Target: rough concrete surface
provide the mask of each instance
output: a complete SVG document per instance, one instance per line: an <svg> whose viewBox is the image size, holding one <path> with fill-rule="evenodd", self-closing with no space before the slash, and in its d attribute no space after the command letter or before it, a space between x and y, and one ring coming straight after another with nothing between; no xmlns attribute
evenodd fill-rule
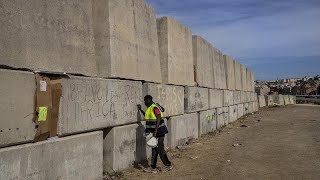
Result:
<svg viewBox="0 0 320 180"><path fill-rule="evenodd" d="M235 68L235 61L230 57L226 55L224 55L225 62L226 66L226 75L227 89L230 90L236 90Z"/></svg>
<svg viewBox="0 0 320 180"><path fill-rule="evenodd" d="M88 75L93 76L97 75L97 68L95 58L95 51L94 36L92 24L93 23L92 10L93 6L92 1L82 0L70 0L66 1L54 0L35 0L26 2L22 0L2 0L0 10L1 23L0 30L0 65L4 65L16 68L26 68L40 71L63 72Z"/></svg>
<svg viewBox="0 0 320 180"><path fill-rule="evenodd" d="M258 97L259 107L261 108L266 106L266 96L260 95Z"/></svg>
<svg viewBox="0 0 320 180"><path fill-rule="evenodd" d="M234 106L229 106L229 118L228 122L230 123L235 122L238 118L238 106L236 105L232 105Z"/></svg>
<svg viewBox="0 0 320 180"><path fill-rule="evenodd" d="M200 36L192 36L193 44L193 61L195 69L195 77L197 84L201 87L214 88L213 64L212 57L213 56L212 51L212 45Z"/></svg>
<svg viewBox="0 0 320 180"><path fill-rule="evenodd" d="M237 107L238 105L237 109L238 107L238 113L237 118L239 119L244 116L244 104L238 104Z"/></svg>
<svg viewBox="0 0 320 180"><path fill-rule="evenodd" d="M215 89L209 89L209 109L211 109L223 107L223 90Z"/></svg>
<svg viewBox="0 0 320 180"><path fill-rule="evenodd" d="M144 85L143 83L143 88L142 93L143 97L146 95L150 95L154 97L154 102L158 103L165 108L164 116L166 117L179 115L184 114L184 87L180 86L165 85L161 84L145 83Z"/></svg>
<svg viewBox="0 0 320 180"><path fill-rule="evenodd" d="M242 89L243 91L247 91L247 70L245 66L241 64L241 75L242 79L241 77L242 81Z"/></svg>
<svg viewBox="0 0 320 180"><path fill-rule="evenodd" d="M94 0L94 28L96 52L96 58L99 77L111 77L141 80L144 80L150 82L161 82L160 58L158 46L158 39L157 32L156 17L153 9L142 0L115 1L113 0Z"/></svg>
<svg viewBox="0 0 320 180"><path fill-rule="evenodd" d="M254 102L249 102L249 104L248 109L249 107L248 113L253 113L254 111Z"/></svg>
<svg viewBox="0 0 320 180"><path fill-rule="evenodd" d="M161 68L162 82L166 84L172 84L179 85L192 86L195 84L194 79L194 71L193 56L192 37L192 33L189 29L170 17L162 17L164 18L157 19L157 23L159 43L160 55Z"/></svg>
<svg viewBox="0 0 320 180"><path fill-rule="evenodd" d="M235 83L236 83L235 85L235 89L241 91L242 89L242 81L241 68L241 64L237 61L235 61Z"/></svg>
<svg viewBox="0 0 320 180"><path fill-rule="evenodd" d="M281 94L277 95L272 95L273 97L274 103L281 105L285 105L283 95L279 95Z"/></svg>
<svg viewBox="0 0 320 180"><path fill-rule="evenodd" d="M320 148L319 144L320 138L320 106L287 106L289 107L271 108L265 109L258 113L250 116L224 129L217 135L209 135L201 138L191 145L189 149L182 151L173 151L170 157L175 165L174 169L168 173L146 174L138 170L131 170L125 173L124 177L130 179L155 179L157 180L170 179L178 177L182 179L255 179L268 180L272 179L276 180L285 179L319 179L320 173ZM248 128L239 128L243 124L251 127ZM238 147L233 147L232 144L243 144ZM193 159L190 157L198 157Z"/></svg>
<svg viewBox="0 0 320 180"><path fill-rule="evenodd" d="M244 103L244 115L250 114L249 113L249 103Z"/></svg>
<svg viewBox="0 0 320 180"><path fill-rule="evenodd" d="M219 129L224 126L228 124L229 120L229 108L227 107L221 107L223 108L218 108L217 111L217 129Z"/></svg>
<svg viewBox="0 0 320 180"><path fill-rule="evenodd" d="M203 111L199 113L199 136L210 133L215 131L217 127L217 109L212 109L214 110Z"/></svg>
<svg viewBox="0 0 320 180"><path fill-rule="evenodd" d="M80 180L93 180L102 178L103 170L102 166L103 150L103 132L94 132L90 133L61 138L54 139L32 144L28 144L0 149L0 179L6 180L13 179L57 179Z"/></svg>
<svg viewBox="0 0 320 180"><path fill-rule="evenodd" d="M245 103L249 101L248 100L247 93L245 91L241 91L240 95L241 97L241 103Z"/></svg>
<svg viewBox="0 0 320 180"><path fill-rule="evenodd" d="M283 95L284 103L285 105L289 105L290 103L290 99L289 95Z"/></svg>
<svg viewBox="0 0 320 180"><path fill-rule="evenodd" d="M7 146L13 144L31 141L33 140L36 132L35 125L33 121L35 104L34 99L36 87L36 82L35 77L33 73L19 71L7 70L0 70L0 112L1 116L0 125L0 147Z"/></svg>
<svg viewBox="0 0 320 180"><path fill-rule="evenodd" d="M210 109L209 108L209 97L208 95L209 91L207 88L193 87L185 87L185 94L184 98L185 106L185 112L188 113L206 110Z"/></svg>
<svg viewBox="0 0 320 180"><path fill-rule="evenodd" d="M214 47L213 47L212 51L213 55L213 63L214 81L214 88L219 89L227 89L226 76L226 72L225 61L223 57L223 55L219 50Z"/></svg>
<svg viewBox="0 0 320 180"><path fill-rule="evenodd" d="M246 91L250 91L251 93L252 89L252 83L254 83L250 80L252 80L252 76L250 75L252 75L251 70L247 69L246 73L247 71L246 76L247 77L246 80L247 86L246 87Z"/></svg>
<svg viewBox="0 0 320 180"><path fill-rule="evenodd" d="M100 129L118 125L137 122L143 118L138 113L137 104L141 104L143 99L142 96L142 86L141 82L108 79L88 78L71 76L70 79L63 79L62 84L62 96L60 104L58 127L58 134L63 135Z"/></svg>
<svg viewBox="0 0 320 180"><path fill-rule="evenodd" d="M147 159L149 153L147 151L152 149L147 148L144 133L145 126L140 123L139 124L135 124L117 127L110 129L104 131L103 150L103 163L104 171L111 173L115 171L119 171L129 167L135 162L139 162Z"/></svg>
<svg viewBox="0 0 320 180"><path fill-rule="evenodd" d="M224 106L230 106L234 104L234 96L233 92L235 91L224 90L223 93L224 91L223 95L224 94L223 96L224 100Z"/></svg>
<svg viewBox="0 0 320 180"><path fill-rule="evenodd" d="M234 104L238 104L242 103L241 100L241 91L233 91L234 99Z"/></svg>
<svg viewBox="0 0 320 180"><path fill-rule="evenodd" d="M170 148L174 148L179 145L185 145L190 139L194 139L198 138L198 117L198 113L193 113L191 114L186 114L179 116L175 116L168 119L168 128L169 134L167 135L168 141L168 145Z"/></svg>
<svg viewBox="0 0 320 180"><path fill-rule="evenodd" d="M273 106L275 102L274 101L274 96L270 95L268 96L266 96L266 106Z"/></svg>

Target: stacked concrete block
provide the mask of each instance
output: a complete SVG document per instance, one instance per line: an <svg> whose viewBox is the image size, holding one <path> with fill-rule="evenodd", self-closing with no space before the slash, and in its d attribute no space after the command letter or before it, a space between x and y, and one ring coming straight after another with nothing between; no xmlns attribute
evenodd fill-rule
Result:
<svg viewBox="0 0 320 180"><path fill-rule="evenodd" d="M247 68L246 75L246 84L247 82L246 87L246 91L251 91L252 84L251 79L251 71L248 69Z"/></svg>
<svg viewBox="0 0 320 180"><path fill-rule="evenodd" d="M260 95L258 97L259 107L261 108L266 106L266 96Z"/></svg>
<svg viewBox="0 0 320 180"><path fill-rule="evenodd" d="M234 102L235 106L237 104L243 103L241 101L241 91L234 91L233 94L234 98Z"/></svg>
<svg viewBox="0 0 320 180"><path fill-rule="evenodd" d="M123 78L130 79L143 80L151 82L161 82L160 57L159 55L156 17L153 9L147 5L143 0L129 1L121 1L108 0L104 1L94 1L93 16L94 21L93 23L95 39L95 46L98 75L101 77Z"/></svg>
<svg viewBox="0 0 320 180"><path fill-rule="evenodd" d="M249 103L244 103L244 115L250 114L249 113Z"/></svg>
<svg viewBox="0 0 320 180"><path fill-rule="evenodd" d="M217 122L217 111L216 109L212 109L214 110L203 111L199 113L199 136L212 132L214 132L216 130Z"/></svg>
<svg viewBox="0 0 320 180"><path fill-rule="evenodd" d="M211 109L223 107L223 99L224 101L223 94L223 90L215 89L209 89L209 109Z"/></svg>
<svg viewBox="0 0 320 180"><path fill-rule="evenodd" d="M235 89L241 91L242 89L242 81L241 68L241 64L237 61L235 61Z"/></svg>
<svg viewBox="0 0 320 180"><path fill-rule="evenodd" d="M284 102L284 100L283 95L279 94L280 95L272 95L273 97L274 103L280 105L285 105Z"/></svg>
<svg viewBox="0 0 320 180"><path fill-rule="evenodd" d="M236 90L235 72L235 61L233 59L226 55L224 55L225 62L226 66L225 69L226 67L226 75L227 89L230 90Z"/></svg>
<svg viewBox="0 0 320 180"><path fill-rule="evenodd" d="M147 83L143 84L143 89L142 93L143 97L147 95L149 95L153 96L154 100L154 102L158 103L165 108L164 116L166 117L179 115L184 114L184 87L180 86L165 85L161 84L160 84Z"/></svg>
<svg viewBox="0 0 320 180"><path fill-rule="evenodd" d="M254 74L251 70L251 91L254 92L255 92L255 85Z"/></svg>
<svg viewBox="0 0 320 180"><path fill-rule="evenodd" d="M245 92L246 99L247 101L245 102L251 102L252 101L252 97L251 92Z"/></svg>
<svg viewBox="0 0 320 180"><path fill-rule="evenodd" d="M69 79L62 79L62 95L60 103L59 119L58 124L58 135L64 135L95 130L124 124L137 122L143 118L138 116L137 104L142 104L142 86L141 82L117 80L92 78L88 78L71 76Z"/></svg>
<svg viewBox="0 0 320 180"><path fill-rule="evenodd" d="M208 94L209 92L207 88L193 87L185 87L185 94L184 98L185 106L185 111L186 113L190 113L199 111L208 110L209 108L209 96Z"/></svg>
<svg viewBox="0 0 320 180"><path fill-rule="evenodd" d="M270 96L266 96L266 106L273 106L275 102L274 101L274 96L272 95L268 95Z"/></svg>
<svg viewBox="0 0 320 180"><path fill-rule="evenodd" d="M0 179L6 180L9 179L68 179L73 180L102 179L103 169L102 165L103 157L103 132L95 132L90 133L54 139L32 144L28 144L16 146L0 149Z"/></svg>
<svg viewBox="0 0 320 180"><path fill-rule="evenodd" d="M229 119L229 108L227 107L221 107L223 108L218 108L217 111L217 129L218 129L224 126L228 125Z"/></svg>
<svg viewBox="0 0 320 180"><path fill-rule="evenodd" d="M224 103L224 106L230 106L234 104L234 96L233 91L226 90L222 91L224 92L223 95L224 101L223 105Z"/></svg>
<svg viewBox="0 0 320 180"><path fill-rule="evenodd" d="M243 91L240 92L241 99L241 103L245 103L248 102L247 92Z"/></svg>
<svg viewBox="0 0 320 180"><path fill-rule="evenodd" d="M255 112L259 111L259 105L257 101L254 101L253 104L253 112Z"/></svg>
<svg viewBox="0 0 320 180"><path fill-rule="evenodd" d="M217 49L213 47L212 51L213 55L213 64L214 82L214 87L217 89L227 89L226 73L225 60L223 57L222 53Z"/></svg>
<svg viewBox="0 0 320 180"><path fill-rule="evenodd" d="M244 116L244 104L238 104L237 107L238 105L237 109L238 107L238 113L237 117L238 119Z"/></svg>
<svg viewBox="0 0 320 180"><path fill-rule="evenodd" d="M284 105L288 105L292 103L290 103L290 99L289 95L283 95L284 103Z"/></svg>
<svg viewBox="0 0 320 180"><path fill-rule="evenodd" d="M198 117L199 119L198 113L194 113L190 114L183 114L185 115L171 117L168 121L168 131L170 132L167 136L168 141L168 145L170 148L174 148L179 145L185 145L190 139L194 139L198 138Z"/></svg>
<svg viewBox="0 0 320 180"><path fill-rule="evenodd" d="M33 73L17 71L7 70L0 70L0 105L1 103L0 110L1 117L0 124L0 147L31 141L33 140L36 132L35 124L33 121L35 104L34 99L36 88L36 82L35 77Z"/></svg>
<svg viewBox="0 0 320 180"><path fill-rule="evenodd" d="M290 104L296 104L296 97L291 95L289 95L289 100Z"/></svg>
<svg viewBox="0 0 320 180"><path fill-rule="evenodd" d="M62 2L58 0L34 0L27 3L22 0L14 0L10 1L2 1L0 15L1 19L0 34L0 65L10 66L16 68L25 68L40 71L63 72L93 76L97 76L97 68L95 58L95 50L92 9L93 9L93 2L85 0L71 0Z"/></svg>
<svg viewBox="0 0 320 180"><path fill-rule="evenodd" d="M193 57L192 36L192 32L186 27L182 25L173 19L169 17L162 17L164 18L157 19L157 23L159 42L160 56L161 66L162 82L166 84L170 84L192 86L195 84L194 79L194 70Z"/></svg>
<svg viewBox="0 0 320 180"><path fill-rule="evenodd" d="M254 106L253 102L249 102L248 109L248 113L253 113L254 111L254 107L252 106Z"/></svg>
<svg viewBox="0 0 320 180"><path fill-rule="evenodd" d="M200 86L201 87L214 88L213 68L212 53L212 48L211 44L201 37L199 36L194 36L192 37L193 43L193 61L195 69L195 79L199 87Z"/></svg>
<svg viewBox="0 0 320 180"><path fill-rule="evenodd" d="M247 91L247 70L245 66L241 64L241 75L242 85L242 89L243 91Z"/></svg>
<svg viewBox="0 0 320 180"><path fill-rule="evenodd" d="M135 162L139 162L147 159L152 149L147 148L144 133L145 126L142 124L133 124L131 125L116 127L109 129L104 132L105 133L103 143L103 162L104 172L110 172L119 171L129 167Z"/></svg>
<svg viewBox="0 0 320 180"><path fill-rule="evenodd" d="M235 122L238 118L238 106L236 105L232 105L234 106L229 106L229 111L228 109L229 113L229 118L228 122L230 123Z"/></svg>

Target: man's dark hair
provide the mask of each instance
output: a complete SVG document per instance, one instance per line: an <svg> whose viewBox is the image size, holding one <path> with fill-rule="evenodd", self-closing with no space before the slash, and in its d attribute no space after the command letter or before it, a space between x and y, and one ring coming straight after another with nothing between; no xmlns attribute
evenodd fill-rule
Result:
<svg viewBox="0 0 320 180"><path fill-rule="evenodd" d="M147 99L152 101L153 99L154 98L150 95L146 95L144 98L146 101Z"/></svg>

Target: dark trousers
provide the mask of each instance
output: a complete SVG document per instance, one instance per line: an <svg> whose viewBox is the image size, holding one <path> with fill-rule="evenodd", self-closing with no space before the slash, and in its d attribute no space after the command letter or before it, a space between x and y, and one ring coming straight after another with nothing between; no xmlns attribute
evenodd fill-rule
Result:
<svg viewBox="0 0 320 180"><path fill-rule="evenodd" d="M165 166L170 166L171 164L171 162L169 160L164 147L164 137L158 137L158 146L156 148L152 148L152 153L151 166L152 168L156 168L156 167L158 156L159 155L161 160Z"/></svg>

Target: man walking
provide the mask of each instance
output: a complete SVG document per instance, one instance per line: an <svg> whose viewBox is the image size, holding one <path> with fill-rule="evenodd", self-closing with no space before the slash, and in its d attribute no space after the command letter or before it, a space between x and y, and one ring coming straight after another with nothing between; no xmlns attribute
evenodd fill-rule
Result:
<svg viewBox="0 0 320 180"><path fill-rule="evenodd" d="M173 169L172 163L169 160L164 147L164 142L165 136L168 132L167 128L163 119L162 120L163 115L162 112L164 112L164 108L160 106L160 105L153 102L153 97L149 95L148 95L144 97L144 101L147 108L146 112L145 112L141 109L141 105L138 105L138 107L139 111L143 113L145 117L146 123L146 129L145 133L152 133L154 137L158 138L158 146L154 148L152 148L152 152L151 167L144 169L144 172L157 173L158 171L157 167L157 163L158 155L159 155L161 160L165 166L166 167L162 169L162 173L163 172L169 171Z"/></svg>

